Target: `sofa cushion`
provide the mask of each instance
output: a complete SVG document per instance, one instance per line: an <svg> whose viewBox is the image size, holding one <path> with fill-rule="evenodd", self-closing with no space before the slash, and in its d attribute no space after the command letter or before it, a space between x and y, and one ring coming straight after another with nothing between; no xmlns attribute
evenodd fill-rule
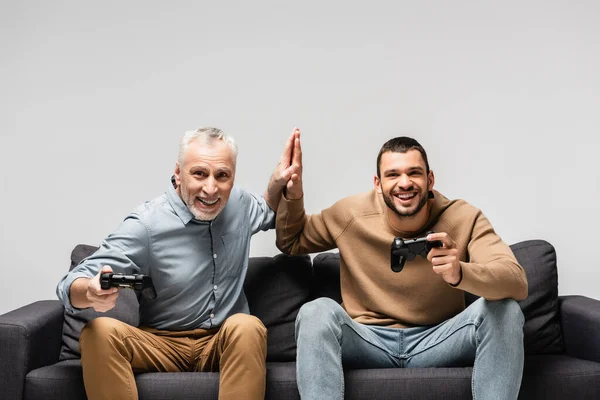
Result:
<svg viewBox="0 0 600 400"><path fill-rule="evenodd" d="M529 292L527 299L519 302L525 317L524 334L524 343L526 354L562 353L564 349L558 313L558 288L556 258L555 250L551 244L542 240L532 240L514 244L510 246L515 256L524 269L528 278ZM314 258L313 263L315 278L313 298L327 296L341 303L339 268L339 253L321 253ZM471 302L476 296L466 293L467 303Z"/></svg>
<svg viewBox="0 0 600 400"><path fill-rule="evenodd" d="M87 322L97 317L102 316L111 317L122 321L134 326L139 324L138 300L134 290L121 290L118 298L115 307L105 313L97 312L90 308L79 311L75 313L64 311L64 319L62 337L62 344L59 359L62 360L80 358L79 343L80 332ZM71 254L71 264L69 270L71 270L81 262L85 258L93 254L99 247L80 244L75 247Z"/></svg>
<svg viewBox="0 0 600 400"><path fill-rule="evenodd" d="M525 271L528 279L528 298L519 302L525 316L524 337L525 351L530 354L555 353L564 353L564 344L560 325L558 303L558 276L555 249L551 244L543 240L530 240L517 243L510 246L516 258Z"/></svg>
<svg viewBox="0 0 600 400"><path fill-rule="evenodd" d="M281 254L274 257L251 257L244 287L251 313L259 318L268 329L267 361L288 361L295 360L296 348L294 334L295 319L300 306L309 299L312 276L312 264L309 256L288 256ZM134 290L122 290L114 308L105 313L95 312L92 308L75 313L65 312L60 360L80 358L79 345L80 332L87 322L99 316L108 316L135 326L139 324L138 302ZM70 270L96 251L98 247L80 244L72 251Z"/></svg>
<svg viewBox="0 0 600 400"><path fill-rule="evenodd" d="M309 300L312 277L312 265L310 256L289 256L281 254L274 257L250 257L248 271L244 286L245 291L251 313L259 318L267 328L267 361L295 361L296 350L295 337L295 319L301 306Z"/></svg>

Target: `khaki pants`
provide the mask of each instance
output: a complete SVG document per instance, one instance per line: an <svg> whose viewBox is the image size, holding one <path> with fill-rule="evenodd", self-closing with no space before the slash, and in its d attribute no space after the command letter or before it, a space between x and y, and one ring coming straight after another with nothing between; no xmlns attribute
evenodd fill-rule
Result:
<svg viewBox="0 0 600 400"><path fill-rule="evenodd" d="M174 372L187 371L220 372L219 399L264 399L266 375L266 329L258 318L245 314L235 314L227 319L219 329L206 330L200 329L185 331L168 331L149 328L137 328L112 318L102 317L90 321L82 331L80 339L81 360L83 368L83 378L88 399L93 400L138 399L138 394L133 372Z"/></svg>

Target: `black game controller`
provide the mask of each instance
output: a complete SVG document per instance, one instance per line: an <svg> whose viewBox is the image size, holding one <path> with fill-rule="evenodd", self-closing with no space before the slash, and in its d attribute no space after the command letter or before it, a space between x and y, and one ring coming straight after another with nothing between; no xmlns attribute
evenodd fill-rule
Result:
<svg viewBox="0 0 600 400"><path fill-rule="evenodd" d="M102 273L100 277L100 282L101 288L105 290L114 287L120 287L131 288L145 296L149 299L155 299L157 295L152 281L151 277L140 274L128 275L116 273Z"/></svg>
<svg viewBox="0 0 600 400"><path fill-rule="evenodd" d="M433 241L429 241L424 237L414 239L404 240L399 237L395 237L392 243L391 250L391 269L395 272L401 272L406 261L411 261L415 259L417 255L421 255L425 259L432 248L442 247L443 243L439 240ZM431 231L426 233L428 234L435 233Z"/></svg>

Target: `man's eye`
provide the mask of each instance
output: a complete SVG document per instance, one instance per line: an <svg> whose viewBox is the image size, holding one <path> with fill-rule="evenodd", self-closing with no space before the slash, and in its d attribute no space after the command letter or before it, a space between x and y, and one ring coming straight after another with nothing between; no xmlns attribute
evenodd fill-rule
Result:
<svg viewBox="0 0 600 400"><path fill-rule="evenodd" d="M202 171L195 171L193 174L193 175L199 177L203 177L207 175Z"/></svg>
<svg viewBox="0 0 600 400"><path fill-rule="evenodd" d="M217 175L217 178L221 180L225 180L229 178L229 175L226 173L222 172Z"/></svg>

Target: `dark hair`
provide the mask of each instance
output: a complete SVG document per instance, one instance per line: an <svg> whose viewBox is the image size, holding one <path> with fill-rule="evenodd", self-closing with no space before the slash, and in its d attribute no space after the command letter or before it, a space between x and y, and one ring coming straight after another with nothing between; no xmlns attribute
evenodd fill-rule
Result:
<svg viewBox="0 0 600 400"><path fill-rule="evenodd" d="M427 156L426 152L422 146L414 139L409 137L401 136L403 137L398 137L388 140L381 148L377 157L377 177L381 179L380 170L380 164L382 155L387 152L394 152L405 153L411 150L415 150L419 151L425 163L426 169L426 174L430 173L429 172L429 165Z"/></svg>

